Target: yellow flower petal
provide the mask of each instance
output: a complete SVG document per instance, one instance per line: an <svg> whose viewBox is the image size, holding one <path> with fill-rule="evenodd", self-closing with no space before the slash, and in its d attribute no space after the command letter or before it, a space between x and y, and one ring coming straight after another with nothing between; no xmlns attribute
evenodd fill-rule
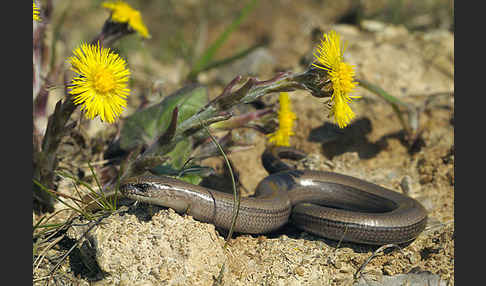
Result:
<svg viewBox="0 0 486 286"><path fill-rule="evenodd" d="M146 38L150 38L151 37L149 33L147 28L143 22L140 12L124 2L119 0L114 2L113 1L109 1L102 3L103 7L111 10L111 20L115 22L122 23L127 23L133 30L137 31L141 35Z"/></svg>
<svg viewBox="0 0 486 286"><path fill-rule="evenodd" d="M331 113L334 117L335 122L337 123L340 128L343 128L347 126L354 117L355 115L343 97L335 97L334 105L332 107Z"/></svg>
<svg viewBox="0 0 486 286"><path fill-rule="evenodd" d="M358 98L361 96L351 96L349 95L355 88L357 84L354 80L355 72L353 66L343 61L343 55L345 47L341 45L340 37L334 30L323 36L323 38L314 55L318 64L313 63L314 66L327 71L328 76L332 83L333 93L331 99L332 108L331 112L336 122L340 128L346 127L354 117L354 113L348 105L352 100L352 98Z"/></svg>
<svg viewBox="0 0 486 286"><path fill-rule="evenodd" d="M294 135L293 128L294 121L296 117L295 113L292 112L291 107L291 103L287 92L281 92L279 98L280 108L278 113L279 117L279 127L277 131L271 134L267 135L269 138L269 143L273 143L277 146L290 146L290 136Z"/></svg>
<svg viewBox="0 0 486 286"><path fill-rule="evenodd" d="M35 1L33 1L33 20L38 21L40 21L40 16L39 18L40 12L40 8L36 7Z"/></svg>
<svg viewBox="0 0 486 286"><path fill-rule="evenodd" d="M129 94L130 90L127 86L130 74L125 61L117 54L112 52L107 48L100 47L99 43L96 45L89 45L85 43L73 51L74 56L68 59L72 66L71 70L80 75L73 78L70 92L73 96L73 102L78 105L82 105L81 110L85 111L86 118L93 119L98 116L102 121L106 121L112 123L117 119L126 106L126 98Z"/></svg>

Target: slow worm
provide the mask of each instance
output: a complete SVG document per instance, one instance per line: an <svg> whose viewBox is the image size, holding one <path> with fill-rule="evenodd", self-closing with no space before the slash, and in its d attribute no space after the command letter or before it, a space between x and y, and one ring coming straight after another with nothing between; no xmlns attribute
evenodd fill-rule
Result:
<svg viewBox="0 0 486 286"><path fill-rule="evenodd" d="M363 180L353 177L331 172L292 169L280 159L282 158L299 159L306 155L292 148L282 147L271 147L266 149L262 156L263 165L271 174L262 180L257 187L254 196L241 198L240 208L235 227L234 232L258 234L267 233L278 229L289 222L298 228L313 234L331 239L376 245L392 243L400 244L414 240L425 228L427 220L427 212L419 202L412 198ZM156 205L172 208L180 213L186 213L198 220L210 223L224 229L230 229L233 207L233 195L163 176L144 175L127 179L120 183L120 192L127 198Z"/></svg>

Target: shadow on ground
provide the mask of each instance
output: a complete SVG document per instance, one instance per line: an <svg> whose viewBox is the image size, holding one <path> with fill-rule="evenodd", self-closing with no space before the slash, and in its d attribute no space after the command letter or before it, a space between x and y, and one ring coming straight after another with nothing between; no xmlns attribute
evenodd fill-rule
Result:
<svg viewBox="0 0 486 286"><path fill-rule="evenodd" d="M333 157L341 155L348 152L357 152L360 159L369 159L374 157L388 147L388 139L394 138L399 140L408 150L408 154L412 155L420 150L424 145L424 141L419 137L412 146L409 146L406 138L406 134L404 130L398 131L383 135L380 139L374 142L370 141L367 136L374 129L371 122L368 118L364 117L358 119L343 129L338 128L337 125L326 122L322 126L312 129L308 137L308 141L313 142L321 142L321 146L322 154L332 161Z"/></svg>

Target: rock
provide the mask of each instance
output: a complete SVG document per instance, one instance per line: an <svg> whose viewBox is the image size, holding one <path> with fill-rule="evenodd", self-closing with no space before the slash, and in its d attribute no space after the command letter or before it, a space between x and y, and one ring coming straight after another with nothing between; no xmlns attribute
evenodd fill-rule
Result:
<svg viewBox="0 0 486 286"><path fill-rule="evenodd" d="M106 282L121 285L160 285L161 283L173 285L212 285L213 277L217 277L222 266L226 260L223 249L224 240L217 234L213 225L200 223L191 218L178 215L171 209L158 211L149 221L142 221L133 214L114 215L103 220L102 224L90 233L89 238L93 243L96 250L96 260L102 271L106 273Z"/></svg>
<svg viewBox="0 0 486 286"><path fill-rule="evenodd" d="M406 274L402 274L391 276L383 276L381 281L374 281L361 277L355 285L356 286L391 286L408 285L412 286L417 285L435 285L444 286L448 284L445 280L441 280L439 275L428 273L430 272L423 272L416 274L412 273Z"/></svg>
<svg viewBox="0 0 486 286"><path fill-rule="evenodd" d="M373 32L379 32L384 30L385 28L385 23L379 21L369 20L362 20L360 24L362 29L366 31Z"/></svg>

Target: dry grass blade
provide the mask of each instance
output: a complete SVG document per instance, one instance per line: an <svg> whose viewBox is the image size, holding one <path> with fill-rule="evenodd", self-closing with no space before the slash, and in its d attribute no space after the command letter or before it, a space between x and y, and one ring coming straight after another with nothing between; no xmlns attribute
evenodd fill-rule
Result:
<svg viewBox="0 0 486 286"><path fill-rule="evenodd" d="M205 129L213 143L217 146L223 157L228 168L232 182L233 194L234 195L233 200L234 207L233 210L232 222L225 242L224 247L225 249L227 246L227 244L232 235L234 231L234 225L235 227L237 217L239 213L240 201L241 196L236 187L236 183L234 177L233 171L228 159L224 151L221 146L214 137L209 131L207 127L208 126L203 125Z"/></svg>
<svg viewBox="0 0 486 286"><path fill-rule="evenodd" d="M368 263L381 252L389 248L395 248L401 251L401 249L398 245L394 244L387 244L380 247L372 253L373 254L369 257L367 259L360 267L353 276L355 280L359 278L361 276L359 276Z"/></svg>
<svg viewBox="0 0 486 286"><path fill-rule="evenodd" d="M86 217L90 217L90 215L86 212L81 209L83 208L75 208L77 207L71 205L65 201L63 200L58 196L54 195L55 194L53 193L58 194L57 192L53 191L50 190L43 185L38 181L35 179L33 179L33 182L42 190L61 203L66 206L70 209ZM79 206L77 203L75 204L78 206Z"/></svg>
<svg viewBox="0 0 486 286"><path fill-rule="evenodd" d="M204 128L212 141L217 147L221 153L224 159L229 171L232 182L233 194L234 194L233 201L234 208L233 209L233 213L231 226L228 232L228 234L224 244L223 248L226 249L229 241L231 238L234 231L234 225L235 227L237 217L239 213L240 202L241 196L236 187L236 183L234 177L233 171L228 159L222 147L210 132L207 126L203 125ZM218 277L213 280L213 286L222 285L223 274L225 269L225 264L223 264L220 270Z"/></svg>
<svg viewBox="0 0 486 286"><path fill-rule="evenodd" d="M213 277L214 280L212 285L215 286L223 285L223 275L225 268L225 264L223 264L218 275L218 277Z"/></svg>
<svg viewBox="0 0 486 286"><path fill-rule="evenodd" d="M337 245L333 252L332 257L328 257L328 263L329 263L335 266L335 257L338 249L339 249L342 242L348 229L348 226L346 226L344 232Z"/></svg>
<svg viewBox="0 0 486 286"><path fill-rule="evenodd" d="M53 275L52 275L65 259L76 247L81 239L96 225L104 218L111 214L116 208L116 198L113 204L102 194L104 193L99 194L86 183L66 173L58 172L58 174L64 177L69 178L75 183L75 187L77 194L80 198L78 198L60 193L47 188L35 179L32 180L40 189L68 207L67 209L62 209L55 212L51 215L42 217L33 225L34 238L35 242L33 248L34 261L33 265L34 273L44 260L47 252L51 248L64 238L64 233L50 242L49 241L64 230L72 225L72 221L75 216L71 215L66 221L60 223L48 224L46 223L62 211L73 211L88 220L93 221L96 217L86 210L84 206L85 201L81 199L81 194L77 188L77 185L82 185L88 189L92 198L100 204L104 209L108 211L103 213L74 244L51 270L48 276L49 278L46 282L48 285ZM94 172L93 168L89 165L98 186L101 190L101 186ZM66 198L72 200L75 206L65 201L60 198ZM36 254L41 246L41 244L43 248L41 252ZM44 242L49 242L46 246ZM38 279L45 280L46 278ZM36 230L43 229L39 231ZM117 184L118 187L118 179Z"/></svg>
<svg viewBox="0 0 486 286"><path fill-rule="evenodd" d="M103 199L105 205L109 211L115 211L116 209L116 203L118 195L118 189L120 176L120 172L118 175L116 184L115 189L115 194L114 199L111 203L105 195L104 196L103 188L101 185L91 164L88 162L89 167L92 174L100 191L99 193Z"/></svg>
<svg viewBox="0 0 486 286"><path fill-rule="evenodd" d="M48 244L45 249L43 249L41 253L40 252L37 258L34 262L33 265L34 265L33 270L34 274L35 273L37 269L41 264L43 260L45 257L46 252L59 242L64 238L64 235L61 235Z"/></svg>
<svg viewBox="0 0 486 286"><path fill-rule="evenodd" d="M47 252L51 249L57 244L65 237L65 233L66 229L70 227L73 221L73 217L69 217L65 222L59 224L49 225L40 225L39 221L36 225L37 228L44 227L48 227L50 228L36 235L38 238L33 247L33 258L35 259L33 263L33 273L35 274L37 270L42 263L46 257ZM66 209L58 211L49 217L46 218L46 216L39 220L40 222L47 221L53 217L60 212L68 210L69 209ZM53 241L49 242L42 251L38 254L36 254L43 244L49 241L55 237L56 237ZM46 237L41 237L42 235L47 233L50 229L54 231ZM60 235L57 237L55 236Z"/></svg>
<svg viewBox="0 0 486 286"><path fill-rule="evenodd" d="M455 222L453 221L455 220L449 220L445 222L440 222L428 225L426 227L423 232L423 234L425 234L447 227Z"/></svg>
<svg viewBox="0 0 486 286"><path fill-rule="evenodd" d="M101 220L108 216L110 214L105 214L98 218L80 237L66 253L62 256L58 262L50 271L48 275L50 279L46 282L48 283L52 278L54 273L57 269L71 252L77 247L79 243L93 228L101 222Z"/></svg>
<svg viewBox="0 0 486 286"><path fill-rule="evenodd" d="M66 223L54 224L46 224L48 221L58 214L65 211L68 211L68 209L61 209L48 216L46 215L40 218L38 222L33 226L34 239L37 237L39 237L49 230L50 227L54 227L54 228L64 224ZM44 230L36 234L35 233L38 228L46 228L46 230ZM40 224L43 223L45 224Z"/></svg>
<svg viewBox="0 0 486 286"><path fill-rule="evenodd" d="M50 277L52 276L43 276L45 277L41 277L33 279L33 282L36 282L48 279L52 278ZM58 274L60 275L54 275L51 277L58 277L62 276L62 274Z"/></svg>
<svg viewBox="0 0 486 286"><path fill-rule="evenodd" d="M116 205L107 198L104 193L95 173L91 166L90 168L93 176L95 180L100 191L98 192L92 188L89 184L71 175L64 172L57 172L60 176L71 179L75 186L80 185L86 188L88 192L86 196L90 198L94 202L98 203L99 208L108 211L112 211L116 210ZM82 214L84 217L92 219L93 216L88 212L84 210L85 208L84 206L80 206L78 213ZM83 203L87 202L82 198Z"/></svg>

